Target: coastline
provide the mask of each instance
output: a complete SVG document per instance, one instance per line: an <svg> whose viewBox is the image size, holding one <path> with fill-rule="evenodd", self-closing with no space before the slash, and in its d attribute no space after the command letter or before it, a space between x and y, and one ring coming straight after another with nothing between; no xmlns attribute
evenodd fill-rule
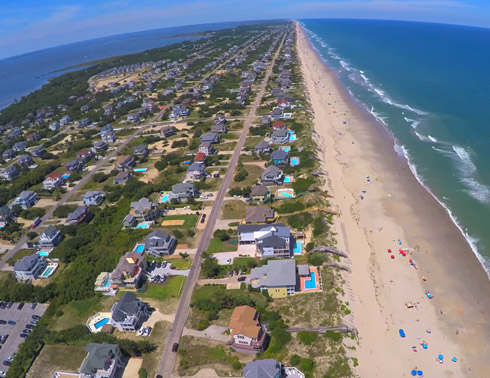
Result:
<svg viewBox="0 0 490 378"><path fill-rule="evenodd" d="M417 365L427 376L442 377L470 376L483 378L489 374L485 357L490 351L490 329L485 323L490 309L488 276L468 243L441 203L419 182L406 161L395 152L393 136L351 99L334 74L322 61L297 22L299 56L315 116L315 125L323 168L327 172L328 190L333 196L333 204L342 213L335 226L339 236L338 246L349 253L352 273L346 277L349 306L352 311L351 321L359 330L359 346L354 354L359 359L358 375L364 377L410 376L410 371ZM411 255L404 257L398 254L398 239L402 242L401 248L413 248ZM445 356L444 365L434 361L440 352ZM403 328L407 336L404 340L398 336L398 328ZM417 309L407 309L405 302L417 303ZM413 258L418 270L411 268L408 258ZM428 289L435 297L430 301L424 293ZM428 342L428 350L424 350L419 344L423 341ZM394 251L394 260L387 252L388 247ZM449 360L454 356L458 358L457 364ZM417 353L412 352L412 346L417 346ZM362 189L367 191L361 200Z"/></svg>

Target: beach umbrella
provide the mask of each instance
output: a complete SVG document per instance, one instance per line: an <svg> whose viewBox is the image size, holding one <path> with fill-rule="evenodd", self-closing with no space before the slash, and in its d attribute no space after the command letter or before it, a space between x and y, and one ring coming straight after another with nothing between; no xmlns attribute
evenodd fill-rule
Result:
<svg viewBox="0 0 490 378"><path fill-rule="evenodd" d="M417 371L416 370L412 370L411 373L412 376L416 376L417 375Z"/></svg>
<svg viewBox="0 0 490 378"><path fill-rule="evenodd" d="M387 250L389 254L390 253L393 251L390 249Z"/></svg>
<svg viewBox="0 0 490 378"><path fill-rule="evenodd" d="M438 357L439 360L443 360L443 358L444 358L442 354L439 354Z"/></svg>
<svg viewBox="0 0 490 378"><path fill-rule="evenodd" d="M453 362L457 362L457 358L455 357L453 357L452 360Z"/></svg>
<svg viewBox="0 0 490 378"><path fill-rule="evenodd" d="M417 370L417 374L420 376L423 376L423 372L420 370L418 372Z"/></svg>
<svg viewBox="0 0 490 378"><path fill-rule="evenodd" d="M399 329L399 333L400 337L405 338L406 335L403 329Z"/></svg>
<svg viewBox="0 0 490 378"><path fill-rule="evenodd" d="M395 258L394 255L391 255L391 259L394 259Z"/></svg>

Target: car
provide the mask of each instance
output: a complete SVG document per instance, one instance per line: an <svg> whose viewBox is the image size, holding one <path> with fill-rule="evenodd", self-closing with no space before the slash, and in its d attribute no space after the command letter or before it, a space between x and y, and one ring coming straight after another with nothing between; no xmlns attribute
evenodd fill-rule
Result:
<svg viewBox="0 0 490 378"><path fill-rule="evenodd" d="M0 302L0 309L5 309L6 305L6 303L4 302Z"/></svg>
<svg viewBox="0 0 490 378"><path fill-rule="evenodd" d="M36 315L32 315L32 318L38 320L41 318L40 316Z"/></svg>
<svg viewBox="0 0 490 378"><path fill-rule="evenodd" d="M204 223L205 221L205 217L203 216L200 221L200 223Z"/></svg>
<svg viewBox="0 0 490 378"><path fill-rule="evenodd" d="M31 307L32 310L36 308L37 304L38 303L32 303L30 307Z"/></svg>
<svg viewBox="0 0 490 378"><path fill-rule="evenodd" d="M242 282L246 280L246 277L238 277L237 281L240 282Z"/></svg>
<svg viewBox="0 0 490 378"><path fill-rule="evenodd" d="M162 266L162 262L158 262L157 264L157 268L161 268Z"/></svg>
<svg viewBox="0 0 490 378"><path fill-rule="evenodd" d="M213 175L214 178L219 178L220 176L220 174L218 173L216 173L214 174Z"/></svg>
<svg viewBox="0 0 490 378"><path fill-rule="evenodd" d="M13 303L11 302L7 302L6 304L6 308L9 309L12 307Z"/></svg>
<svg viewBox="0 0 490 378"><path fill-rule="evenodd" d="M4 371L0 371L0 378L4 378L6 376L6 372Z"/></svg>
<svg viewBox="0 0 490 378"><path fill-rule="evenodd" d="M35 326L31 324L27 324L26 323L25 328L30 329L34 329L35 327Z"/></svg>
<svg viewBox="0 0 490 378"><path fill-rule="evenodd" d="M17 308L19 310L21 310L23 308L25 304L22 302L20 303L19 304Z"/></svg>
<svg viewBox="0 0 490 378"><path fill-rule="evenodd" d="M162 375L157 375L156 378L163 378Z"/></svg>
<svg viewBox="0 0 490 378"><path fill-rule="evenodd" d="M160 279L160 282L163 283L165 282L166 276L164 275L162 275Z"/></svg>
<svg viewBox="0 0 490 378"><path fill-rule="evenodd" d="M3 365L8 366L12 365L11 364L11 362L7 360L4 360L3 363Z"/></svg>
<svg viewBox="0 0 490 378"><path fill-rule="evenodd" d="M167 265L167 262L165 261L162 262L162 266L164 269Z"/></svg>
<svg viewBox="0 0 490 378"><path fill-rule="evenodd" d="M172 347L172 352L177 352L179 345L179 343L174 343Z"/></svg>
<svg viewBox="0 0 490 378"><path fill-rule="evenodd" d="M9 320L8 323L10 325L16 325L16 322L11 320Z"/></svg>
<svg viewBox="0 0 490 378"><path fill-rule="evenodd" d="M228 272L229 276L232 277L233 275L233 271L232 270Z"/></svg>
<svg viewBox="0 0 490 378"><path fill-rule="evenodd" d="M25 329L21 332L27 334L28 334L32 332L32 330L30 329Z"/></svg>
<svg viewBox="0 0 490 378"><path fill-rule="evenodd" d="M31 319L30 323L35 325L39 322L38 321L37 319Z"/></svg>
<svg viewBox="0 0 490 378"><path fill-rule="evenodd" d="M6 324L8 323L4 320L0 320L0 324Z"/></svg>
<svg viewBox="0 0 490 378"><path fill-rule="evenodd" d="M9 335L10 334L2 334L4 335L0 336L0 344L4 344L7 339L8 339Z"/></svg>
<svg viewBox="0 0 490 378"><path fill-rule="evenodd" d="M232 260L233 259L229 258L226 260L227 264L231 264L232 262Z"/></svg>
<svg viewBox="0 0 490 378"><path fill-rule="evenodd" d="M20 337L25 338L26 338L30 335L22 333L21 335L20 333Z"/></svg>

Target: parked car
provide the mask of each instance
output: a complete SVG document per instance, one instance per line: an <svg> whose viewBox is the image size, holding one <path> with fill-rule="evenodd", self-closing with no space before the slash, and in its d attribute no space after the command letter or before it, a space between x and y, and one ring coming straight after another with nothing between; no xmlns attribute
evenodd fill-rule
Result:
<svg viewBox="0 0 490 378"><path fill-rule="evenodd" d="M28 334L32 332L32 330L30 329L24 329L22 332L26 334Z"/></svg>
<svg viewBox="0 0 490 378"><path fill-rule="evenodd" d="M41 318L40 316L36 315L32 315L32 318L38 320Z"/></svg>
<svg viewBox="0 0 490 378"><path fill-rule="evenodd" d="M233 277L233 273L235 273L231 270L232 271L228 271L230 272L228 273L230 277Z"/></svg>
<svg viewBox="0 0 490 378"><path fill-rule="evenodd" d="M162 266L164 269L167 265L167 262L165 261L162 262Z"/></svg>
<svg viewBox="0 0 490 378"><path fill-rule="evenodd" d="M8 323L4 320L0 320L0 324L6 324Z"/></svg>
<svg viewBox="0 0 490 378"><path fill-rule="evenodd" d="M11 364L11 362L7 360L4 360L3 363L3 365L8 366L12 365Z"/></svg>
<svg viewBox="0 0 490 378"><path fill-rule="evenodd" d="M22 333L21 335L20 333L20 337L25 338L26 338L30 335Z"/></svg>
<svg viewBox="0 0 490 378"><path fill-rule="evenodd" d="M9 309L12 307L13 303L11 302L7 302L6 304L6 308Z"/></svg>
<svg viewBox="0 0 490 378"><path fill-rule="evenodd" d="M6 372L4 371L0 371L0 378L4 378L6 376Z"/></svg>
<svg viewBox="0 0 490 378"><path fill-rule="evenodd" d="M17 323L15 321L9 320L8 323L10 325L14 325Z"/></svg>
<svg viewBox="0 0 490 378"><path fill-rule="evenodd" d="M172 347L172 352L177 352L179 345L179 343L174 343Z"/></svg>
<svg viewBox="0 0 490 378"><path fill-rule="evenodd" d="M10 334L2 334L4 335L0 336L0 344L4 344L7 339L8 339L9 335Z"/></svg>
<svg viewBox="0 0 490 378"><path fill-rule="evenodd" d="M25 304L22 302L20 303L19 304L17 308L19 310L21 310L23 308Z"/></svg>
<svg viewBox="0 0 490 378"><path fill-rule="evenodd" d="M6 307L6 303L4 302L0 302L0 309L5 309Z"/></svg>
<svg viewBox="0 0 490 378"><path fill-rule="evenodd" d="M34 329L35 327L35 326L31 324L27 324L26 323L25 328L30 329Z"/></svg>
<svg viewBox="0 0 490 378"><path fill-rule="evenodd" d="M38 303L32 303L30 307L31 307L32 310L36 308L37 304Z"/></svg>
<svg viewBox="0 0 490 378"><path fill-rule="evenodd" d="M237 281L238 279L238 282L242 282L246 280L246 277L238 277Z"/></svg>

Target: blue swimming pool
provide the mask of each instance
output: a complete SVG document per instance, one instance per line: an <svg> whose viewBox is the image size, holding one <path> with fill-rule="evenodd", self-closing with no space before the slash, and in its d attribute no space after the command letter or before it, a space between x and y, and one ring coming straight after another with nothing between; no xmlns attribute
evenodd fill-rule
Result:
<svg viewBox="0 0 490 378"><path fill-rule="evenodd" d="M164 203L168 201L169 200L169 196L170 195L166 194L162 196L161 202Z"/></svg>
<svg viewBox="0 0 490 378"><path fill-rule="evenodd" d="M291 181L291 177L287 176L285 177L284 178L284 183L290 183Z"/></svg>
<svg viewBox="0 0 490 378"><path fill-rule="evenodd" d="M289 152L290 151L290 147L285 147L282 149L286 152Z"/></svg>
<svg viewBox="0 0 490 378"><path fill-rule="evenodd" d="M136 252L141 253L144 251L145 247L145 245L141 244L137 246L135 250Z"/></svg>
<svg viewBox="0 0 490 378"><path fill-rule="evenodd" d="M299 159L297 158L291 158L291 165L298 165L299 163Z"/></svg>
<svg viewBox="0 0 490 378"><path fill-rule="evenodd" d="M137 168L133 170L136 172L145 172L149 169L147 168Z"/></svg>
<svg viewBox="0 0 490 378"><path fill-rule="evenodd" d="M289 193L287 192L280 192L280 195L284 197L289 198L293 196Z"/></svg>
<svg viewBox="0 0 490 378"><path fill-rule="evenodd" d="M68 179L70 176L70 174L65 174L61 176L63 179Z"/></svg>
<svg viewBox="0 0 490 378"><path fill-rule="evenodd" d="M293 252L296 254L301 254L302 250L302 247L303 241L297 241L294 246L293 248Z"/></svg>
<svg viewBox="0 0 490 378"><path fill-rule="evenodd" d="M49 267L42 273L42 277L49 277L49 276L54 269L54 267Z"/></svg>
<svg viewBox="0 0 490 378"><path fill-rule="evenodd" d="M94 327L97 329L101 328L101 327L106 324L111 320L108 318L104 318L100 320L94 324Z"/></svg>
<svg viewBox="0 0 490 378"><path fill-rule="evenodd" d="M290 141L295 141L296 139L296 135L295 134L291 134L289 138Z"/></svg>
<svg viewBox="0 0 490 378"><path fill-rule="evenodd" d="M149 225L147 224L141 223L137 225L136 228L144 229L148 229L149 227Z"/></svg>
<svg viewBox="0 0 490 378"><path fill-rule="evenodd" d="M109 287L111 284L110 280L108 278L102 287L105 288Z"/></svg>
<svg viewBox="0 0 490 378"><path fill-rule="evenodd" d="M41 251L37 253L41 256L49 256L49 252L43 251Z"/></svg>
<svg viewBox="0 0 490 378"><path fill-rule="evenodd" d="M315 272L310 272L310 280L306 281L305 282L305 288L308 289L315 289L317 288L316 283L316 276Z"/></svg>

